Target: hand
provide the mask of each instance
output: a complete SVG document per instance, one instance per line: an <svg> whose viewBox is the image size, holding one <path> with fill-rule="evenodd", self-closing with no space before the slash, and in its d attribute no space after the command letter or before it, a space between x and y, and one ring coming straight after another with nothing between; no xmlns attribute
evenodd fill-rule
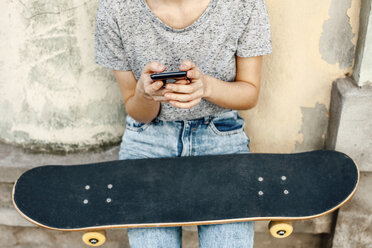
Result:
<svg viewBox="0 0 372 248"><path fill-rule="evenodd" d="M159 73L163 72L166 68L164 65L158 62L153 62L146 64L142 72L139 80L136 87L136 94L140 94L140 96L142 96L146 99L154 101L163 102L168 102L168 101L164 96L165 93L170 92L170 90L161 87L165 84L161 81L155 81L151 79L150 75L154 73Z"/></svg>
<svg viewBox="0 0 372 248"><path fill-rule="evenodd" d="M206 90L205 77L198 67L189 60L185 60L180 66L179 69L182 71L187 71L187 78L191 81L184 80L180 80L173 84L167 84L165 88L172 91L164 95L167 100L169 100L169 103L175 107L180 108L188 109L198 104L205 95Z"/></svg>

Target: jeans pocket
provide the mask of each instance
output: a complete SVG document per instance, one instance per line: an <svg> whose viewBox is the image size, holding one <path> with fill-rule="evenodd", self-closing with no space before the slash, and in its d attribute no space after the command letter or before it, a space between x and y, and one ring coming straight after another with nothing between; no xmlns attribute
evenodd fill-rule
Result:
<svg viewBox="0 0 372 248"><path fill-rule="evenodd" d="M148 128L151 124L152 123L144 123L137 121L128 115L127 114L126 121L126 130L128 130L136 132L141 132Z"/></svg>
<svg viewBox="0 0 372 248"><path fill-rule="evenodd" d="M224 136L225 135L232 135L244 132L245 121L241 118L237 112L238 111L232 111L216 116L212 117L211 121L209 126L214 133L218 135Z"/></svg>

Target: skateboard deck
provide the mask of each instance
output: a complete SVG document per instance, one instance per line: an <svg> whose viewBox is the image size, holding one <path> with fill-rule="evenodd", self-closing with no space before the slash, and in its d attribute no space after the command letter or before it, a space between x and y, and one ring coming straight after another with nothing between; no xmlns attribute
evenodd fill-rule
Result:
<svg viewBox="0 0 372 248"><path fill-rule="evenodd" d="M246 221L269 220L288 220L309 219L321 216L336 210L350 199L356 190L359 180L359 170L351 158L341 152L323 150L292 154L262 154L258 153L191 157L124 160L69 166L50 165L33 168L20 176L13 188L13 203L20 214L31 222L45 228L66 231L99 230L113 228L151 227L213 224Z"/></svg>

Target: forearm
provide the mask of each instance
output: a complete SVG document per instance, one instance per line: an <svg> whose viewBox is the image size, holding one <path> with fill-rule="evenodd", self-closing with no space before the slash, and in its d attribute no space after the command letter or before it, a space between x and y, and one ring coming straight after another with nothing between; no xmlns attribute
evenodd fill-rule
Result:
<svg viewBox="0 0 372 248"><path fill-rule="evenodd" d="M164 84L160 81L154 82L151 78L151 73L159 73L165 71L165 66L157 62L151 62L146 64L142 72L139 80L137 81L132 71L114 71L114 74L119 84L120 89L125 105L127 113L133 118L139 122L148 123L152 121L158 114L160 110L160 102L165 101L164 94L165 90L161 88Z"/></svg>
<svg viewBox="0 0 372 248"><path fill-rule="evenodd" d="M233 82L226 82L210 76L205 75L204 78L206 85L207 85L205 94L204 99L217 105L224 108L239 110L244 110L252 108L256 105L258 98L259 92L259 88L253 84L248 82L239 81Z"/></svg>
<svg viewBox="0 0 372 248"><path fill-rule="evenodd" d="M158 115L160 108L160 102L154 101L155 100L150 100L144 97L140 93L136 92L133 96L128 99L125 105L126 106L126 110L129 115L136 120L140 122L147 123L151 122Z"/></svg>

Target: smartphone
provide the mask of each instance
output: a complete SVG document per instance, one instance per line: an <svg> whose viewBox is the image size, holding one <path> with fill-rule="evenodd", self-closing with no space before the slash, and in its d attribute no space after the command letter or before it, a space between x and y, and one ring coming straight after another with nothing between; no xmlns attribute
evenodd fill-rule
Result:
<svg viewBox="0 0 372 248"><path fill-rule="evenodd" d="M187 71L180 71L176 72L169 72L153 74L150 75L151 79L152 79L155 81L160 80L164 82L165 83L173 83L180 79L187 79Z"/></svg>

